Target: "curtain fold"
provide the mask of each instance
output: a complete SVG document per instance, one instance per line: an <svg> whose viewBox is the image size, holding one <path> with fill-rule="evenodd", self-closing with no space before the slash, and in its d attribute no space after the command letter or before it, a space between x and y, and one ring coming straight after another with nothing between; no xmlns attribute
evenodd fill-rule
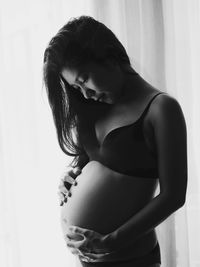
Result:
<svg viewBox="0 0 200 267"><path fill-rule="evenodd" d="M1 84L0 93L0 230L0 266L4 267L66 266L74 267L78 264L65 246L62 236L59 221L59 207L57 191L60 176L71 159L63 154L58 145L55 129L50 109L47 102L45 90L42 86L42 63L44 50L49 40L69 18L85 14L90 15L106 24L114 32L124 45L130 57L133 66L146 80L159 89L167 92L178 100L182 108L187 126L188 148L188 186L186 204L179 210L156 228L161 248L162 267L200 267L200 261L200 181L200 166L198 161L200 157L200 107L199 103L200 95L200 77L199 73L200 65L200 4L199 0L72 0L41 0L32 1L20 0L16 2L11 0L1 0L0 5L0 80Z"/></svg>

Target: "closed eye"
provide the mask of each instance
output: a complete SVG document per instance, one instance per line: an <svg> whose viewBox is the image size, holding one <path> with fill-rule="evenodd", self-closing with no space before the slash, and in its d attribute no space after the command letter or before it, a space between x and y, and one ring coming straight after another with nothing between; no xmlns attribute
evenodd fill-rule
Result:
<svg viewBox="0 0 200 267"><path fill-rule="evenodd" d="M89 78L88 75L84 74L80 77L81 79L81 81L78 81L82 84L83 84L87 82Z"/></svg>
<svg viewBox="0 0 200 267"><path fill-rule="evenodd" d="M86 74L81 74L79 77L79 79L82 79L80 80L76 79L76 82L80 85L75 85L75 84L71 86L75 89L81 91L81 86L84 85L85 85L85 82L86 84L89 78L90 77Z"/></svg>
<svg viewBox="0 0 200 267"><path fill-rule="evenodd" d="M71 87L75 89L80 91L82 89L80 87L76 85L72 85Z"/></svg>

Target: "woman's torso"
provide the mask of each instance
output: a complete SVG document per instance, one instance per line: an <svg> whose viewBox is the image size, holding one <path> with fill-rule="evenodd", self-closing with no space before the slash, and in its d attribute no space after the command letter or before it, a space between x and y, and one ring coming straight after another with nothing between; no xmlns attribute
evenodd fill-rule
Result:
<svg viewBox="0 0 200 267"><path fill-rule="evenodd" d="M102 128L104 124L100 124L103 133L98 133L97 126L92 128L82 136L82 142L91 162L85 167L81 176L77 177L78 187L72 187L72 196L62 208L62 225L64 230L67 223L81 226L85 228L93 229L102 233L108 233L114 230L119 226L127 221L129 217L133 216L153 198L158 180L157 160L153 140L153 134L148 121L148 116L146 114L150 105L154 98L158 95L159 91L153 91L149 96L148 102L144 103L144 108L139 117L130 121L131 117L123 120L121 125L119 121L111 125L110 129ZM143 236L130 246L117 254L113 254L113 259L124 259L131 258L145 254L155 246L157 241L155 231L153 230Z"/></svg>
<svg viewBox="0 0 200 267"><path fill-rule="evenodd" d="M81 174L76 178L77 182L77 186L72 186L71 189L72 196L68 200L62 207L61 216L61 222L64 234L67 229L68 225L75 225L96 231L103 234L108 234L116 229L146 205L153 197L157 184L157 180L152 178L146 179L142 179L129 176L116 172L96 161L90 161L83 169ZM111 255L114 260L132 258L144 254L152 249L156 244L156 239L155 232L153 231L135 242L133 245L118 253ZM74 236L78 241L80 237Z"/></svg>
<svg viewBox="0 0 200 267"><path fill-rule="evenodd" d="M107 112L109 116L102 116L104 118L88 125L86 129L81 136L81 142L90 160L98 161L110 168L121 173L132 176L158 178L157 158L156 145L154 135L154 131L151 124L150 108L153 102L159 97L158 95L164 93L157 90L153 90L147 95L145 100L135 108L135 105L130 102L130 105L120 107L119 110L112 112Z"/></svg>

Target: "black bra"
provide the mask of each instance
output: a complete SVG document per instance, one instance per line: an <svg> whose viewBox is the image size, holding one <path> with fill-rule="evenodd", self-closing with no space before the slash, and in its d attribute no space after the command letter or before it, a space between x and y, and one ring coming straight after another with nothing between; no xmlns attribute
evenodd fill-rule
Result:
<svg viewBox="0 0 200 267"><path fill-rule="evenodd" d="M84 146L85 150L88 155L90 160L95 160L100 162L106 166L113 170L127 175L140 177L145 178L158 178L158 174L157 159L156 151L152 151L145 141L143 130L143 121L146 114L152 102L159 94L163 94L165 92L159 92L151 98L146 107L137 121L127 125L120 127L114 129L107 134L104 139L101 145L97 145L96 135L93 134L88 142L84 142Z"/></svg>

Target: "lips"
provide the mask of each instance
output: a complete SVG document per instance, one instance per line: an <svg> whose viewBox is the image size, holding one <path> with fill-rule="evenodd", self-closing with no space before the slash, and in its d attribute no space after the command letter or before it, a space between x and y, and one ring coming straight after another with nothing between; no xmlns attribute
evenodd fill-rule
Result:
<svg viewBox="0 0 200 267"><path fill-rule="evenodd" d="M94 100L94 101L103 102L104 98L104 94L102 94L98 97L94 97L90 98Z"/></svg>
<svg viewBox="0 0 200 267"><path fill-rule="evenodd" d="M97 101L102 102L103 102L104 95L103 94L101 95L100 96L97 100Z"/></svg>

